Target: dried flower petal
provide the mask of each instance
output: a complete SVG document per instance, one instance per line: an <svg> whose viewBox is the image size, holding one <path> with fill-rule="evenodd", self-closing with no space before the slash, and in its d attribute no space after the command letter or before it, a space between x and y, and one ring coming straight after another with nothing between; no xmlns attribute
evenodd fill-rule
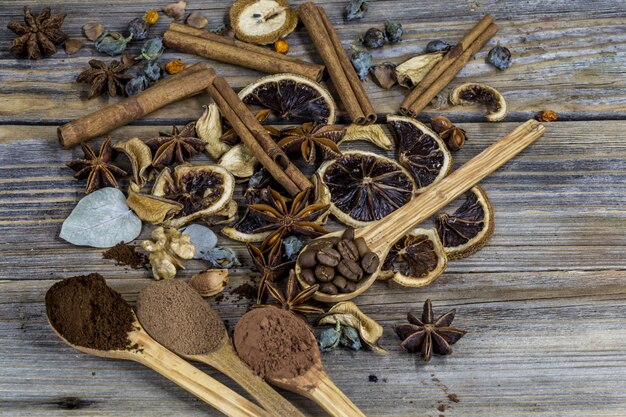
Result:
<svg viewBox="0 0 626 417"><path fill-rule="evenodd" d="M549 110L545 110L540 112L539 112L536 117L536 121L537 120L541 122L552 122L558 120L558 116L556 112Z"/></svg>
<svg viewBox="0 0 626 417"><path fill-rule="evenodd" d="M386 351L378 346L377 342L383 334L383 327L361 311L355 303L347 301L338 303L331 308L327 313L321 316L317 323L319 325L334 324L339 323L343 326L351 327L357 329L362 340L371 348L380 352L386 353Z"/></svg>
<svg viewBox="0 0 626 417"><path fill-rule="evenodd" d="M350 0L346 7L346 20L351 21L356 19L360 19L364 17L368 9L368 2L365 0Z"/></svg>
<svg viewBox="0 0 626 417"><path fill-rule="evenodd" d="M387 62L382 64L371 67L370 71L374 79L382 88L389 89L394 86L397 82L396 71L396 64Z"/></svg>
<svg viewBox="0 0 626 417"><path fill-rule="evenodd" d="M67 55L72 55L79 51L84 45L84 44L81 40L75 39L69 39L65 41L64 48Z"/></svg>
<svg viewBox="0 0 626 417"><path fill-rule="evenodd" d="M105 32L95 41L95 47L99 52L114 56L122 54L126 48L127 44L132 40L133 36L129 35L127 38L123 37L120 33L116 32Z"/></svg>
<svg viewBox="0 0 626 417"><path fill-rule="evenodd" d="M166 71L170 74L175 74L180 72L184 70L185 66L185 64L182 60L178 59L176 59L167 63L165 66Z"/></svg>
<svg viewBox="0 0 626 417"><path fill-rule="evenodd" d="M82 29L84 34L87 39L91 41L95 41L104 33L105 29L104 25L97 23L88 23L83 25Z"/></svg>
<svg viewBox="0 0 626 417"><path fill-rule="evenodd" d="M143 20L150 25L152 25L156 24L159 19L159 15L157 10L148 10L144 15Z"/></svg>

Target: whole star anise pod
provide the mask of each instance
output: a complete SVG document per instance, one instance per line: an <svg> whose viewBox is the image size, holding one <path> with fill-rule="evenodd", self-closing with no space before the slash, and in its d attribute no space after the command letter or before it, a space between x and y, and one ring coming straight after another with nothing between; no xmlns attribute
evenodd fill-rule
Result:
<svg viewBox="0 0 626 417"><path fill-rule="evenodd" d="M240 140L235 130L231 127L222 134L220 141L233 146L237 144ZM269 109L264 109L255 114L255 118L260 122L258 123L262 123L267 119L271 112ZM267 125L262 125L263 127L272 138L277 138L280 136L280 132L276 129L271 126Z"/></svg>
<svg viewBox="0 0 626 417"><path fill-rule="evenodd" d="M110 162L112 154L111 142L111 138L109 137L104 140L97 156L89 146L83 143L81 145L85 158L73 160L67 163L67 166L76 171L75 178L80 179L87 178L86 195L98 189L106 187L117 187L118 183L115 177L125 177L128 173Z"/></svg>
<svg viewBox="0 0 626 417"><path fill-rule="evenodd" d="M319 151L323 160L337 158L341 153L337 144L345 135L345 129L332 125L315 124L311 122L307 122L301 126L286 130L280 133L285 136L277 143L286 153L291 154L299 151L301 154L306 164L311 165L315 163Z"/></svg>
<svg viewBox="0 0 626 417"><path fill-rule="evenodd" d="M319 286L318 284L312 285L301 291L299 291L296 275L294 270L290 270L289 277L287 281L286 288L284 292L277 288L274 283L268 282L267 287L269 294L278 301L279 305L284 309L295 313L306 314L319 314L324 313L323 309L304 304L317 290Z"/></svg>
<svg viewBox="0 0 626 417"><path fill-rule="evenodd" d="M284 198L276 191L270 188L271 200L268 204L253 204L249 205L250 212L262 219L267 224L258 228L253 232L258 233L270 231L273 232L265 239L261 245L261 250L265 250L273 245L276 241L280 241L287 234L296 234L315 237L327 233L323 227L314 221L327 211L330 206L317 203L310 204L311 188L301 192L294 197L289 208Z"/></svg>
<svg viewBox="0 0 626 417"><path fill-rule="evenodd" d="M11 43L9 47L10 53L17 57L32 59L39 59L54 54L58 45L65 41L69 37L60 29L63 23L66 15L62 13L51 14L50 8L44 8L40 14L36 17L33 16L29 7L24 6L24 20L25 24L17 21L10 22L6 27L18 35Z"/></svg>
<svg viewBox="0 0 626 417"><path fill-rule="evenodd" d="M432 117L430 121L432 129L445 141L449 149L453 151L459 150L464 144L467 138L464 130L452 124L450 120L442 116Z"/></svg>
<svg viewBox="0 0 626 417"><path fill-rule="evenodd" d="M295 261L283 260L282 253L282 243L279 239L271 247L264 251L257 247L249 243L245 244L251 256L252 261L256 270L261 273L260 281L258 286L257 303L261 304L265 302L267 298L267 284L273 282L277 278L281 276L294 265Z"/></svg>
<svg viewBox="0 0 626 417"><path fill-rule="evenodd" d="M162 168L170 165L174 163L183 163L203 150L205 146L204 142L195 136L195 122L187 124L179 133L178 127L174 126L171 135L160 131L160 136L149 139L145 143L155 152L152 165L157 168Z"/></svg>
<svg viewBox="0 0 626 417"><path fill-rule="evenodd" d="M423 360L428 361L431 359L433 351L437 354L444 355L448 355L453 352L450 345L454 344L467 332L450 326L455 316L455 310L451 310L434 320L431 300L429 299L425 302L421 320L415 315L411 313L407 313L407 320L411 324L395 326L394 329L399 338L403 340L401 346L411 353L421 353Z"/></svg>
<svg viewBox="0 0 626 417"><path fill-rule="evenodd" d="M88 100L98 96L106 92L112 97L119 95L123 96L126 82L132 78L132 75L126 73L131 65L114 60L108 65L102 61L93 59L89 61L90 68L80 73L76 80L77 82L91 84L91 87L88 94Z"/></svg>

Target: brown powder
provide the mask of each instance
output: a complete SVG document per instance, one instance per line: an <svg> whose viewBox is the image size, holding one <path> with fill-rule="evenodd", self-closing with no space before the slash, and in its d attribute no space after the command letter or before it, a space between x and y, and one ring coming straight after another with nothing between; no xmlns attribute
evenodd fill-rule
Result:
<svg viewBox="0 0 626 417"><path fill-rule="evenodd" d="M45 298L47 316L54 329L69 342L76 345L101 350L119 350L132 348L127 333L133 330L134 315L130 306L119 293L108 287L104 278L96 272L87 276L79 276L65 279L54 284L48 291Z"/></svg>
<svg viewBox="0 0 626 417"><path fill-rule="evenodd" d="M103 253L103 259L111 259L116 261L116 265L123 266L129 266L134 269L148 268L149 262L149 258L145 255L136 251L134 247L121 242L120 242Z"/></svg>
<svg viewBox="0 0 626 417"><path fill-rule="evenodd" d="M178 354L189 355L208 353L217 347L225 336L225 328L217 313L213 309L195 290L184 281L176 280L162 280L149 285L142 289L137 300L137 315L141 324L150 335L161 344Z"/></svg>
<svg viewBox="0 0 626 417"><path fill-rule="evenodd" d="M275 307L263 307L253 309L246 313L239 321L235 327L234 336L234 343L240 357L263 378L292 378L303 374L321 359L315 337L306 323L301 319L289 312Z"/></svg>

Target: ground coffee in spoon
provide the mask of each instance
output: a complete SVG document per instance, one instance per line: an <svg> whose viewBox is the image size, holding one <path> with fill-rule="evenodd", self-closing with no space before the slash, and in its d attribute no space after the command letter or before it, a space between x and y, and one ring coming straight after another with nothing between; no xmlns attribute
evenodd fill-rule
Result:
<svg viewBox="0 0 626 417"><path fill-rule="evenodd" d="M226 335L225 326L216 312L195 290L184 281L176 280L164 280L150 284L142 289L137 300L137 316L144 329L156 340L162 345L176 353L186 355L191 355L207 353L218 347Z"/></svg>
<svg viewBox="0 0 626 417"><path fill-rule="evenodd" d="M273 307L262 307L253 309L243 315L235 327L234 336L234 343L239 356L254 370L263 378L292 378L304 374L320 359L315 337L305 322L288 311Z"/></svg>
<svg viewBox="0 0 626 417"><path fill-rule="evenodd" d="M131 348L131 343L127 335L133 328L134 317L131 306L127 303L119 293L108 287L105 280L101 275L96 273L86 276L79 276L65 279L54 284L48 291L45 298L47 316L54 329L71 344L101 350L121 350Z"/></svg>

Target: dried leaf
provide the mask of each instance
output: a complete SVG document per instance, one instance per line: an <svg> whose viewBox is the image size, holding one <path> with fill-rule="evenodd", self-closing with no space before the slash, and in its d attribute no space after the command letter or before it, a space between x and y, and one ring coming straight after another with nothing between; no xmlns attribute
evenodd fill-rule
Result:
<svg viewBox="0 0 626 417"><path fill-rule="evenodd" d="M404 87L408 88L412 88L419 83L434 66L442 59L446 52L440 51L416 56L404 62L396 67L396 76L399 84Z"/></svg>
<svg viewBox="0 0 626 417"><path fill-rule="evenodd" d="M388 150L392 149L393 145L392 141L380 125L376 124L363 126L354 124L350 124L346 130L346 134L338 144L349 141L363 140L371 143L383 149Z"/></svg>
<svg viewBox="0 0 626 417"><path fill-rule="evenodd" d="M192 224L180 230L182 232L190 236L190 242L194 245L196 250L194 255L194 259L201 259L205 253L214 248L217 244L217 236L212 230L204 226L196 224Z"/></svg>
<svg viewBox="0 0 626 417"><path fill-rule="evenodd" d="M148 181L149 177L147 171L150 167L152 163L152 153L150 149L143 141L138 138L132 138L127 140L118 142L113 145L113 148L118 151L123 152L130 160L132 168L134 182L141 187Z"/></svg>
<svg viewBox="0 0 626 417"><path fill-rule="evenodd" d="M227 152L223 154L218 164L230 171L234 176L242 178L247 178L253 175L258 161L251 151L244 145L240 143L236 145Z"/></svg>
<svg viewBox="0 0 626 417"><path fill-rule="evenodd" d="M331 308L326 314L322 315L317 324L320 325L335 325L337 322L344 326L352 327L357 329L361 338L369 347L383 353L387 352L378 346L377 342L382 335L383 331L382 326L361 311L355 303L347 301L338 303Z"/></svg>
<svg viewBox="0 0 626 417"><path fill-rule="evenodd" d="M67 55L72 55L79 51L84 45L83 41L76 39L69 39L65 41L64 48Z"/></svg>
<svg viewBox="0 0 626 417"><path fill-rule="evenodd" d="M217 160L232 147L226 143L221 141L220 138L222 137L223 131L220 112L216 104L212 103L205 107L205 110L203 114L196 123L196 135L206 144L205 149L208 154L213 158Z"/></svg>
<svg viewBox="0 0 626 417"><path fill-rule="evenodd" d="M92 41L96 41L104 32L105 28L103 24L97 23L88 23L83 25L82 29L85 36L88 40Z"/></svg>
<svg viewBox="0 0 626 417"><path fill-rule="evenodd" d="M160 224L172 217L182 210L183 205L175 201L155 196L140 193L140 188L136 183L131 183L128 190L128 197L125 202L137 215L142 220L154 224Z"/></svg>

